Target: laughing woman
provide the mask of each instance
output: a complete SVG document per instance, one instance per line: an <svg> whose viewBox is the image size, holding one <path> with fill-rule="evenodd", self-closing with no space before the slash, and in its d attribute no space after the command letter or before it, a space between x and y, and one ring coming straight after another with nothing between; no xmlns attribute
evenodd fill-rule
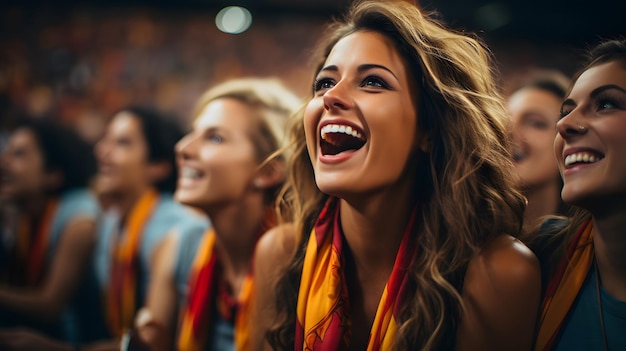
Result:
<svg viewBox="0 0 626 351"><path fill-rule="evenodd" d="M283 144L285 125L289 115L301 106L299 100L276 80L247 78L229 81L212 88L199 100L193 131L178 143L176 149L181 172L175 196L180 202L199 208L211 218L212 229L202 236L172 237L160 248L146 308L137 318L140 339L154 350L168 350L175 349L188 351L203 350L250 350L247 324L250 307L252 256L258 238L274 224L275 214L273 203L285 177L284 157L274 155ZM179 300L182 305L179 322L177 312ZM178 328L177 342L173 338Z"/></svg>
<svg viewBox="0 0 626 351"><path fill-rule="evenodd" d="M551 279L545 294L536 350L626 350L626 339L623 333L626 328L626 243L624 233L626 226L626 169L623 156L626 151L626 40L601 42L591 53L589 62L576 78L561 108L561 118L558 122L554 149L563 181L562 200L577 207L577 213L556 236L563 244L556 254L552 252L545 256L557 258L545 263Z"/></svg>
<svg viewBox="0 0 626 351"><path fill-rule="evenodd" d="M345 21L332 27L322 46L312 90L313 95L292 132L296 155L288 179L287 198L294 221L270 231L260 241L255 259L257 302L253 321L258 328L253 343L263 349L334 350L529 350L532 344L540 296L540 267L531 252L512 236L520 231L524 200L515 188L506 127L508 116L494 84L486 50L475 40L448 30L406 1L356 3Z"/></svg>

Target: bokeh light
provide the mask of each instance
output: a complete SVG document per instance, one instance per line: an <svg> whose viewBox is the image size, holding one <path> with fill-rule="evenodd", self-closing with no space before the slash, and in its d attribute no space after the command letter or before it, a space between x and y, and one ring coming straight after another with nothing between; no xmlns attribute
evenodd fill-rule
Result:
<svg viewBox="0 0 626 351"><path fill-rule="evenodd" d="M237 6L229 6L220 10L216 16L216 26L220 31L231 34L238 34L242 33L248 29L252 22L252 14L245 8Z"/></svg>

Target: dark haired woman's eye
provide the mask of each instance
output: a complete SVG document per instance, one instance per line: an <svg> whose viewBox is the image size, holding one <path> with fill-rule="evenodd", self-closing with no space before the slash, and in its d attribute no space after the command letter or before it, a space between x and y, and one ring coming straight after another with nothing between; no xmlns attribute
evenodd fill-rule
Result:
<svg viewBox="0 0 626 351"><path fill-rule="evenodd" d="M546 129L549 127L547 122L543 120L530 120L529 122L528 120L528 125L533 128L538 129Z"/></svg>
<svg viewBox="0 0 626 351"><path fill-rule="evenodd" d="M314 92L318 92L322 90L326 90L331 88L335 85L334 84L333 80L329 78L319 78L314 81L313 86L313 90Z"/></svg>
<svg viewBox="0 0 626 351"><path fill-rule="evenodd" d="M618 104L614 101L611 99L602 99L598 101L598 105L597 107L598 111L604 110L608 110L612 109L619 108L619 104Z"/></svg>
<svg viewBox="0 0 626 351"><path fill-rule="evenodd" d="M130 146L132 143L131 139L127 137L119 137L121 138L117 138L116 141L117 144L123 146Z"/></svg>

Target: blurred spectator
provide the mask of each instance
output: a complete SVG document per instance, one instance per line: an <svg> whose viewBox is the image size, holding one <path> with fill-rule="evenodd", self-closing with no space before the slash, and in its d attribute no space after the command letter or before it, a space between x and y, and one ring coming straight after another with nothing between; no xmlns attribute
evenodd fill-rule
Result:
<svg viewBox="0 0 626 351"><path fill-rule="evenodd" d="M136 310L144 303L154 250L168 234L181 235L199 235L205 231L208 225L206 218L173 201L171 196L176 184L177 172L174 160L174 145L183 135L177 126L155 110L131 106L115 114L108 126L106 136L96 145L96 154L99 165L97 188L100 195L106 198L108 211L101 225L95 259L96 272L104 291L107 324L112 335L118 339L110 344L115 346L124 332L131 328Z"/></svg>
<svg viewBox="0 0 626 351"><path fill-rule="evenodd" d="M0 325L4 327L27 326L34 327L51 335L71 341L90 337L88 330L94 309L98 309L97 291L87 270L96 240L95 226L98 209L96 199L87 189L88 183L95 171L95 163L90 147L74 133L46 120L24 120L19 122L10 135L1 160L2 177L0 181L0 209L5 219L2 223L2 251L0 255L0 308Z"/></svg>
<svg viewBox="0 0 626 351"><path fill-rule="evenodd" d="M566 93L568 78L558 71L535 70L526 73L526 80L507 98L507 106L512 119L513 153L515 166L523 192L528 202L524 215L524 228L526 232L532 230L542 216L559 213L563 211L560 195L562 183L553 149L554 139L556 135L555 125L559 118L560 107Z"/></svg>
<svg viewBox="0 0 626 351"><path fill-rule="evenodd" d="M194 114L196 118L193 130L177 144L177 158L182 174L175 194L177 201L199 208L211 218L213 228L201 236L170 237L155 253L155 263L146 306L138 316L136 323L139 339L150 346L150 350L183 350L252 350L255 346L250 344L248 321L251 303L252 281L252 258L258 238L275 224L274 201L286 175L285 155L275 156L282 146L288 117L300 107L300 101L276 79L231 79L207 91L199 100Z"/></svg>

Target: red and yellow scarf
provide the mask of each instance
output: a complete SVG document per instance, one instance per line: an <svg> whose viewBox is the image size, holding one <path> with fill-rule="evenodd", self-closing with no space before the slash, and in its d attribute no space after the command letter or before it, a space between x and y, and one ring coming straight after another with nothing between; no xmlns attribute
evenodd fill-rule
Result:
<svg viewBox="0 0 626 351"><path fill-rule="evenodd" d="M593 237L593 228L592 221L590 218L581 226L569 245L565 256L560 262L558 267L547 288L543 303L539 331L536 342L535 351L544 351L551 350L561 327L587 276L594 259L594 252L592 243Z"/></svg>
<svg viewBox="0 0 626 351"><path fill-rule="evenodd" d="M339 216L339 200L329 199L322 211L311 233L305 255L297 305L297 320L295 344L295 350L333 351L346 349L350 342L350 334L349 302L346 278L344 274L343 239ZM411 236L415 215L414 213L403 236L392 272L382 295L370 333L367 351L389 350L394 342L396 333L398 313L405 296L408 274L417 250Z"/></svg>
<svg viewBox="0 0 626 351"><path fill-rule="evenodd" d="M156 190L151 189L142 195L128 215L125 229L121 235L116 235L113 239L111 251L112 263L111 267L110 284L107 295L107 313L109 328L114 335L120 336L128 329L132 327L137 303L136 299L138 259L138 252L145 226L154 210L158 201L159 196Z"/></svg>
<svg viewBox="0 0 626 351"><path fill-rule="evenodd" d="M224 287L224 283L220 275L219 260L215 251L216 234L211 228L204 236L192 265L189 281L190 292L187 305L183 307L181 314L182 321L178 339L178 351L199 351L204 349L210 329L210 317L215 306L224 319L228 321L234 321L235 350L246 351L251 349L250 340L250 332L248 323L252 309L253 279L251 268L245 279L238 297L234 300ZM264 215L264 219L258 234L257 238L276 224L276 220L273 210L268 209Z"/></svg>
<svg viewBox="0 0 626 351"><path fill-rule="evenodd" d="M25 279L26 286L37 286L41 281L46 259L46 254L48 249L50 238L52 222L59 206L59 200L55 198L47 202L40 222L34 233L32 231L32 218L21 217L16 248L16 255L18 264L24 268L19 270L24 273L25 277L17 277L20 279Z"/></svg>

